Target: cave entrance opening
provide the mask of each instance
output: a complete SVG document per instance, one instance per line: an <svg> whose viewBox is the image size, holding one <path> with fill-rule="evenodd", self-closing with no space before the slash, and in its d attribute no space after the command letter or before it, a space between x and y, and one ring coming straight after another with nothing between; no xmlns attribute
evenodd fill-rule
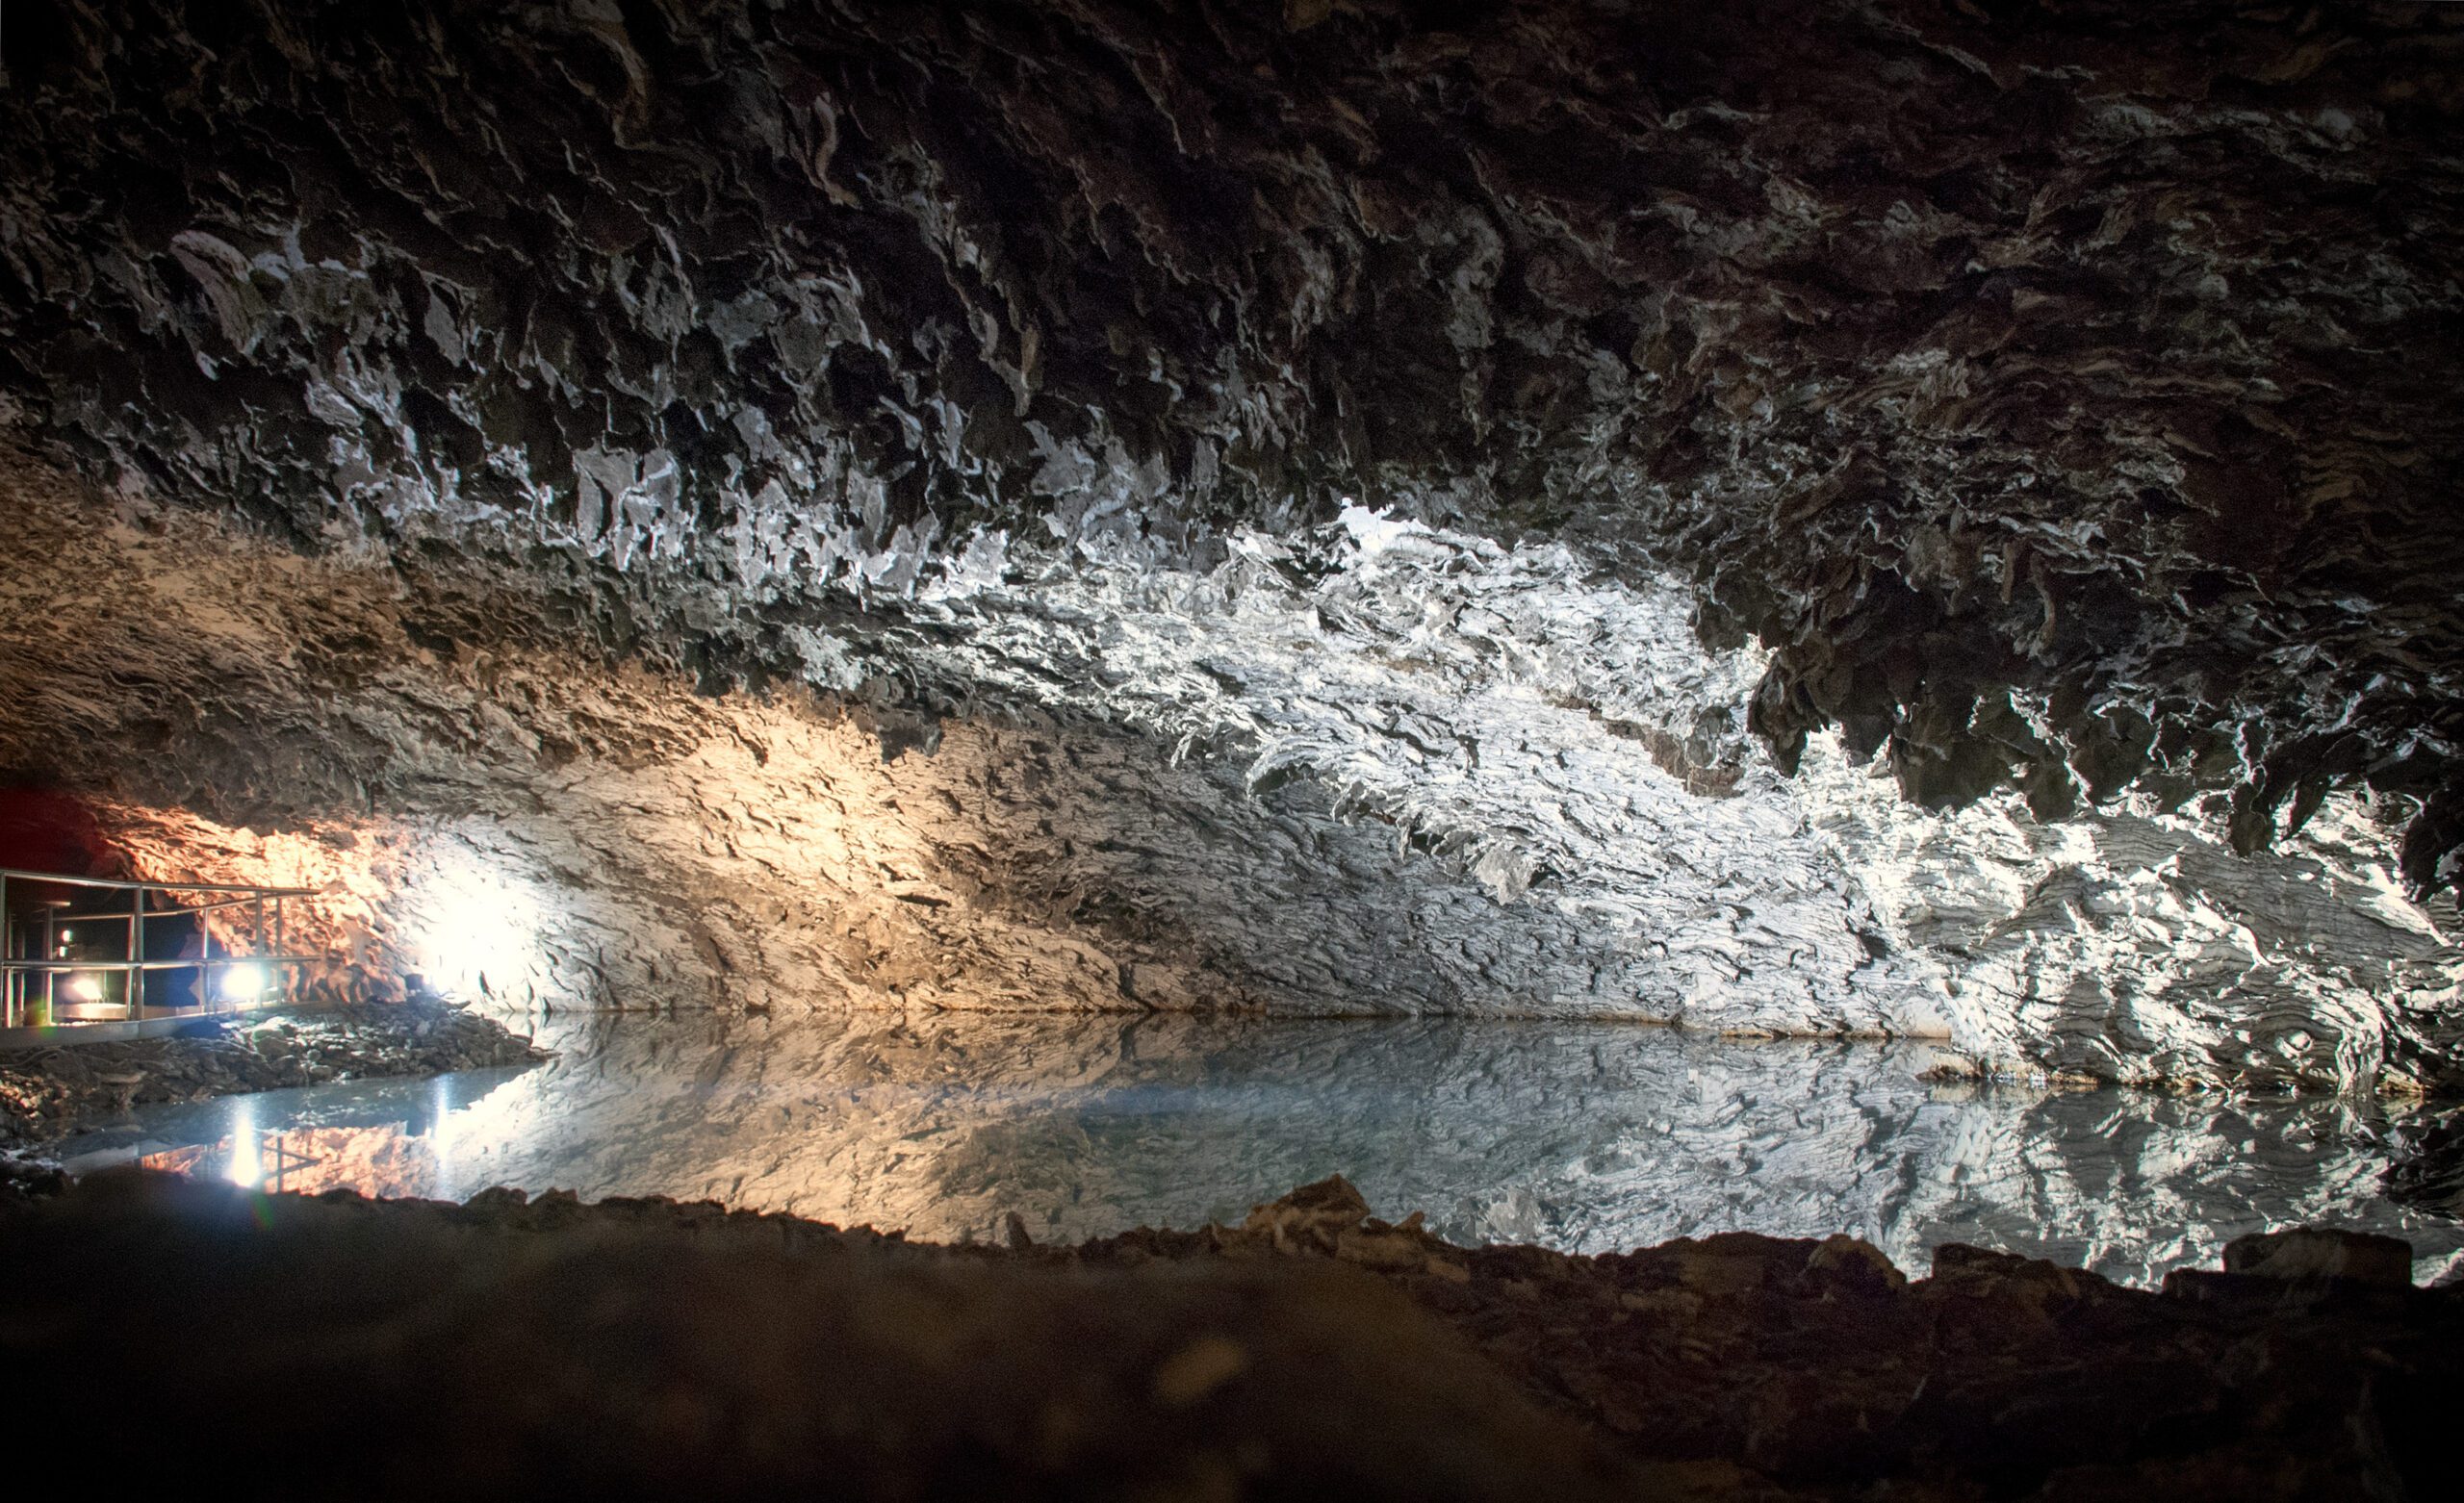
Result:
<svg viewBox="0 0 2464 1503"><path fill-rule="evenodd" d="M315 896L315 889L118 879L0 867L0 1047L132 1037L181 1030L205 1021L289 1002L311 956L291 954L284 942L288 901Z"/></svg>

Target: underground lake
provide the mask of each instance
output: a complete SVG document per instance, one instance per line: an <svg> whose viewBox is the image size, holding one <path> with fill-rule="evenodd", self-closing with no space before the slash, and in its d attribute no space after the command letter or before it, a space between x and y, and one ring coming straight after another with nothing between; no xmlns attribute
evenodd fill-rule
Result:
<svg viewBox="0 0 2464 1503"><path fill-rule="evenodd" d="M551 1021L538 1034L557 1055L542 1066L320 1086L143 1108L53 1150L75 1173L134 1161L271 1190L461 1199L497 1185L583 1198L661 1196L904 1232L921 1241L1000 1240L1014 1211L1037 1240L1074 1242L1134 1228L1238 1224L1254 1204L1338 1172L1391 1220L1418 1210L1444 1238L1602 1254L1727 1231L1864 1237L1915 1276L1940 1242L1982 1245L2151 1286L2172 1268L2209 1265L2234 1236L2323 1223L2407 1238L2421 1283L2448 1276L2464 1257L2464 1224L2390 1196L2381 1180L2442 1114L2406 1104L2325 1097L2239 1098L1921 1081L1928 1045L1718 1038L1623 1024L858 1014L796 1018L607 1015Z"/></svg>

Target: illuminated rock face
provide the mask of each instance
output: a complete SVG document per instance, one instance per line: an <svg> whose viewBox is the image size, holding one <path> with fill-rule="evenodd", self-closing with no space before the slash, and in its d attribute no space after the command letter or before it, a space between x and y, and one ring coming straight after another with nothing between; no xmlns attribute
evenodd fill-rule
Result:
<svg viewBox="0 0 2464 1503"><path fill-rule="evenodd" d="M1188 1006L1631 1015L1727 1030L1941 1034L1976 1061L2126 1079L2439 1083L2454 1058L2452 903L2416 904L2455 839L2457 420L2451 20L2428 11L2348 25L2155 19L2134 5L1991 25L1909 8L1616 20L1580 8L1261 8L1170 30L1125 8L643 14L542 5L362 17L288 6L209 23L67 4L8 28L0 106L0 379L13 415L151 521L104 536L97 507L27 497L16 550L8 762L119 797L132 839L346 878L370 963L512 995L788 1005L884 995L974 1006ZM205 526L196 507L237 512L314 562Z"/></svg>
<svg viewBox="0 0 2464 1503"><path fill-rule="evenodd" d="M2143 1079L2437 1082L2453 1054L2454 948L2396 890L2364 810L2343 800L2277 855L2238 858L2193 820L2123 811L2043 828L2012 799L1930 816L1827 745L1788 778L1718 726L1753 676L1751 661L1702 654L1665 594L1583 585L1563 560L1361 522L1335 530L1305 592L1252 559L1199 578L1059 570L1040 587L922 593L911 608L913 660L1000 689L1041 672L1055 682L1043 713L923 721L851 695L696 696L682 679L560 648L530 599L446 595L366 557L310 560L177 512L130 503L124 521L60 482L13 485L0 607L22 626L0 693L23 711L0 735L0 758L106 790L116 835L154 873L333 887L313 937L378 979L408 974L503 1005L1143 1008L1630 1017L1747 1032L1927 1033L1987 1064Z"/></svg>

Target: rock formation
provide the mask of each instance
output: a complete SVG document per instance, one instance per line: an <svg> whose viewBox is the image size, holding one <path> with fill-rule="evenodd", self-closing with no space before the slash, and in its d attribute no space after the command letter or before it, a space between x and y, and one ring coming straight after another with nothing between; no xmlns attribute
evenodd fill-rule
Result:
<svg viewBox="0 0 2464 1503"><path fill-rule="evenodd" d="M1948 1033L1978 1065L2141 1081L2438 1086L2456 1071L2459 639L2459 73L2464 17L2435 7L1771 5L1700 8L1327 0L925 8L886 4L217 5L16 4L0 39L0 386L13 422L1 765L105 796L161 860L324 864L381 970L449 964L476 990L801 1004L885 995L986 1004L1614 1014L1752 1032ZM412 931L474 910L518 914L481 951L422 963Z"/></svg>

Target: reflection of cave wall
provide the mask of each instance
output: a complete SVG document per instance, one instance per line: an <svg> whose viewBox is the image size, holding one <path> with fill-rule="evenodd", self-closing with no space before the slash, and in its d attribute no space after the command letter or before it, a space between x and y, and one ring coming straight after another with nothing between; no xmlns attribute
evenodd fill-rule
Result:
<svg viewBox="0 0 2464 1503"><path fill-rule="evenodd" d="M2221 1242L2258 1225L2334 1224L2414 1236L2422 1283L2464 1266L2464 1231L2390 1210L2378 1177L2438 1116L2419 1104L2328 1097L2235 1108L2199 1096L1934 1086L1915 1079L1923 1047L1727 1040L1564 1020L1466 1030L1447 1020L1391 1023L1173 1016L965 1019L911 1012L789 1020L728 1015L657 1021L562 1020L543 1036L559 1057L501 1082L465 1079L449 1112L444 1083L376 1083L347 1106L305 1108L306 1133L269 1111L249 1118L327 1160L300 1171L295 1188L349 1183L381 1193L461 1198L494 1184L603 1197L654 1194L907 1231L920 1239L999 1238L1012 1211L1043 1242L1108 1235L1131 1225L1194 1227L1335 1171L1352 1179L1384 1216L1420 1211L1446 1237L1608 1252L1752 1226L1774 1236L1867 1236L1914 1277L1946 1239L2084 1264L2111 1277L2152 1285L2170 1267L2213 1262ZM217 1101L158 1125L163 1139L228 1146L239 1103Z"/></svg>
<svg viewBox="0 0 2464 1503"><path fill-rule="evenodd" d="M552 598L340 555L313 561L140 497L103 498L18 460L0 560L0 602L20 647L0 668L0 759L99 794L118 834L152 874L336 885L323 933L376 977L418 972L501 1005L1195 1008L1620 1016L1747 1032L1945 1033L1981 1060L2128 1079L2436 1083L2451 1068L2457 952L2399 890L2367 808L2339 800L2279 856L2234 856L2220 823L2142 810L2040 827L2015 798L1930 815L1824 741L1794 778L1779 777L1732 734L1754 664L1702 653L1675 599L1567 573L1562 553L1505 555L1434 533L1336 528L1305 590L1238 559L1168 587L1089 573L919 599L907 621L807 630L818 678L905 634L904 657L980 683L1007 708L935 722L875 702L882 678L844 672L845 694L698 695L683 677L561 646ZM1021 684L1048 675L1043 710Z"/></svg>

